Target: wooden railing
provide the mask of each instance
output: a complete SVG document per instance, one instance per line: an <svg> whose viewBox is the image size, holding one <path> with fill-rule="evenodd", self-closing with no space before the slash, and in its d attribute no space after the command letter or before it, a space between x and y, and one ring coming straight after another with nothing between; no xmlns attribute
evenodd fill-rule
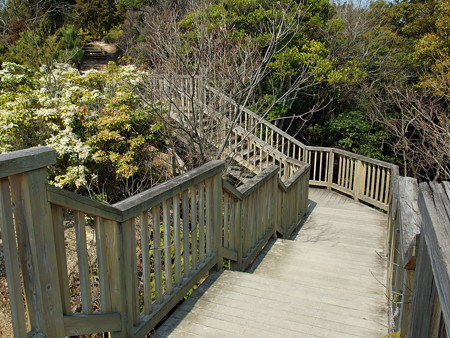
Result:
<svg viewBox="0 0 450 338"><path fill-rule="evenodd" d="M223 200L224 210L222 245L224 249L223 257L231 260L233 269L244 270L254 259L271 237L280 234L285 238L290 236L306 213L308 206L308 176L309 166L304 166L300 169L284 183L278 176L279 167L271 166L236 189L226 181L223 182L224 190Z"/></svg>
<svg viewBox="0 0 450 338"><path fill-rule="evenodd" d="M154 75L151 80L159 84L155 87L160 95L164 93L172 95L172 111L183 110L186 116L191 115L196 116L195 121L205 120L213 115L216 124L226 124L222 129L219 140L224 140L228 131L231 135L226 146L227 155L232 154L251 170L260 173L261 167L257 164L264 163L264 157L271 156L273 164L282 165L292 159L297 160L300 167L304 163L310 164L310 185L317 186L324 186L347 194L357 200L363 201L371 205L387 211L392 199L392 179L398 172L398 166L335 148L315 147L305 145L250 110L240 105L222 93L207 85L201 78L195 77L177 76L168 78L163 75ZM281 171L282 179L287 179L299 168L295 165L286 171Z"/></svg>
<svg viewBox="0 0 450 338"><path fill-rule="evenodd" d="M402 337L449 337L450 333L450 190L450 182L439 183L434 182L417 184L416 179L401 177L394 186L396 203L391 206L390 218L389 245L390 249L388 258L389 264L387 285L390 304L390 331L400 333Z"/></svg>
<svg viewBox="0 0 450 338"><path fill-rule="evenodd" d="M221 268L223 258L231 260L232 268L241 270L249 265L270 238L278 233L288 236L300 222L306 211L308 201L307 182L309 166L304 166L283 183L277 175L279 168L275 166L265 170L244 185L236 189L221 179L225 165L223 161L214 161L114 205L107 205L46 184L46 166L56 162L55 152L46 146L0 155L0 218L11 303L12 320L16 336L32 334L58 337L108 332L114 337L143 337L214 267ZM22 290L25 294L29 321L27 326Z"/></svg>

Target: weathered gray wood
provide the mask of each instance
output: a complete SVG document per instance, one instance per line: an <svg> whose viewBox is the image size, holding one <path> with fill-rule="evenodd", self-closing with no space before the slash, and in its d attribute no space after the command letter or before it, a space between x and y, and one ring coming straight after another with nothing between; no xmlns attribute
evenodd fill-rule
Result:
<svg viewBox="0 0 450 338"><path fill-rule="evenodd" d="M436 182L429 182L429 185L433 193L433 198L436 209L436 210L443 219L450 219L450 201L446 193L443 185Z"/></svg>
<svg viewBox="0 0 450 338"><path fill-rule="evenodd" d="M223 180L223 183L222 183L224 191L226 192L235 198L239 200L242 200L243 198L243 194L228 182L229 181Z"/></svg>
<svg viewBox="0 0 450 338"><path fill-rule="evenodd" d="M175 285L179 285L181 281L181 266L182 268L181 259L181 253L182 253L181 249L180 226L180 199L179 195L175 195L172 200L173 206L173 211L174 231L173 229L174 237L173 242L174 248L174 256L175 254L174 267L175 272L174 275L175 281Z"/></svg>
<svg viewBox="0 0 450 338"><path fill-rule="evenodd" d="M69 191L64 190L47 184L47 198L50 203L64 207L73 210L77 210L93 216L98 216L107 219L114 220L119 222L123 220L122 212L119 210L111 206L88 198Z"/></svg>
<svg viewBox="0 0 450 338"><path fill-rule="evenodd" d="M150 261L151 263L150 253L149 226L149 222L148 211L144 211L141 215L140 219L141 235L142 256L143 276L144 300L144 307L143 311L144 315L149 315L152 311L152 295L151 276Z"/></svg>
<svg viewBox="0 0 450 338"><path fill-rule="evenodd" d="M131 218L143 211L151 208L176 194L184 191L193 185L197 184L214 175L222 172L225 166L224 161L212 161L202 166L161 184L155 187L113 205L113 207L122 211L124 220Z"/></svg>
<svg viewBox="0 0 450 338"><path fill-rule="evenodd" d="M46 203L46 192L47 170L43 168L16 175L10 177L12 200L15 205L14 214L17 230L22 272L24 283L32 330L41 331L48 335L61 336L63 331L62 313L60 287L58 277L56 254L50 203Z"/></svg>
<svg viewBox="0 0 450 338"><path fill-rule="evenodd" d="M415 255L414 251L415 249L416 236L420 233L421 219L417 200L418 196L418 187L417 180L409 177L399 177L399 181L398 186L399 190L398 194L399 202L399 220L400 240L401 242L400 247L403 267L413 268L414 266L411 260Z"/></svg>
<svg viewBox="0 0 450 338"><path fill-rule="evenodd" d="M96 242L96 248L98 264L98 270L100 289L100 303L102 312L111 312L111 305L110 284L108 276L109 273L107 263L106 251L107 245L106 241L105 228L105 222L111 222L109 221L104 221L101 217L96 217L94 222L94 226ZM108 223L106 226L111 226Z"/></svg>
<svg viewBox="0 0 450 338"><path fill-rule="evenodd" d="M155 300L156 304L161 304L163 299L162 294L163 294L162 287L162 279L161 264L160 239L161 241L160 232L160 205L152 207L152 217L153 239L153 247L154 267L155 289Z"/></svg>
<svg viewBox="0 0 450 338"><path fill-rule="evenodd" d="M24 311L24 305L22 297L22 289L19 268L19 259L16 242L16 238L11 201L8 179L0 178L0 227L1 231L5 265L8 283L13 332L16 337L22 337L26 336L26 325Z"/></svg>
<svg viewBox="0 0 450 338"><path fill-rule="evenodd" d="M438 199L433 202L433 195L427 183L421 183L418 203L422 218L422 229L427 245L429 255L434 258L431 261L432 270L440 301L444 320L447 328L450 328L450 219L442 216L443 211L440 212L435 208L442 203Z"/></svg>
<svg viewBox="0 0 450 338"><path fill-rule="evenodd" d="M133 218L125 222L121 223L120 228L121 226L123 258L120 262L122 265L121 269L122 273L122 301L125 302L125 308L120 312L122 317L127 326L126 330L122 331L129 336L133 329L133 326L138 324L140 315L138 296L139 297L138 291L137 264L137 255L136 250L137 246L136 239L136 230L135 225L137 219ZM124 323L121 328L125 328Z"/></svg>
<svg viewBox="0 0 450 338"><path fill-rule="evenodd" d="M448 198L450 199L450 182L446 181L442 182L442 184L446 193Z"/></svg>
<svg viewBox="0 0 450 338"><path fill-rule="evenodd" d="M123 280L131 276L125 275L124 264L130 264L130 262L124 262L125 258L124 253L124 239L120 224L110 220L103 220L100 233L101 237L97 239L102 243L102 261L104 265L101 270L102 275L99 277L104 279L103 284L105 288L103 298L103 302L106 306L105 312L116 312L121 314L121 332L111 332L111 338L130 336L129 325L132 321L127 310L127 298L128 294Z"/></svg>
<svg viewBox="0 0 450 338"><path fill-rule="evenodd" d="M171 296L165 296L163 302L160 304L154 305L154 310L152 314L141 318L139 325L134 328L134 337L144 337L151 329L155 327L158 322L167 315L167 314L186 294L209 270L217 263L217 255L213 255L205 258L206 260L200 264L199 269L188 279L183 279L182 285L174 288Z"/></svg>
<svg viewBox="0 0 450 338"><path fill-rule="evenodd" d="M76 243L78 262L79 275L81 296L82 306L82 310L84 314L92 314L92 304L90 284L90 276L88 258L86 238L86 232L85 225L86 227L85 215L80 212L75 212L75 223Z"/></svg>
<svg viewBox="0 0 450 338"><path fill-rule="evenodd" d="M182 195L182 215L183 237L183 273L184 277L188 276L190 272L190 240L189 217L189 195L187 190Z"/></svg>
<svg viewBox="0 0 450 338"><path fill-rule="evenodd" d="M116 313L107 313L103 314L79 314L68 316L64 316L63 321L64 319L65 336L76 336L100 332L112 332L121 330L121 325L120 314Z"/></svg>
<svg viewBox="0 0 450 338"><path fill-rule="evenodd" d="M163 214L163 225L164 233L163 231L164 245L164 262L165 284L165 294L170 295L172 291L173 280L172 279L172 264L171 259L172 261L171 253L172 249L171 240L171 227L170 218L171 208L169 200L164 200L162 204Z"/></svg>
<svg viewBox="0 0 450 338"><path fill-rule="evenodd" d="M0 154L0 178L2 178L18 174L52 165L56 163L56 154L55 150L49 147L36 147L32 148Z"/></svg>
<svg viewBox="0 0 450 338"><path fill-rule="evenodd" d="M198 236L199 228L198 230L197 208L198 208L197 201L197 193L198 187L194 185L190 190L190 196L191 214L190 212L191 218L191 227L192 231L191 235L192 255L192 265L194 270L198 267Z"/></svg>
<svg viewBox="0 0 450 338"><path fill-rule="evenodd" d="M65 244L66 244L64 234L64 219L63 210L61 206L52 205L52 209L53 229L54 233L57 263L58 272L61 289L61 294L63 313L65 315L71 314L70 299L71 299L69 287L69 283L67 265L67 258Z"/></svg>
<svg viewBox="0 0 450 338"><path fill-rule="evenodd" d="M425 236L421 235L419 238L418 249L417 253L418 259L416 267L414 286L414 292L412 302L411 316L409 322L409 328L403 328L403 330L407 330L408 337L414 338L429 337L433 313L433 309L436 298L436 288L433 279L433 273L430 258L428 254L427 246Z"/></svg>
<svg viewBox="0 0 450 338"><path fill-rule="evenodd" d="M271 166L262 172L246 182L246 183L240 186L237 190L242 194L243 198L245 198L256 191L258 189L273 177L277 175L279 168L276 166Z"/></svg>

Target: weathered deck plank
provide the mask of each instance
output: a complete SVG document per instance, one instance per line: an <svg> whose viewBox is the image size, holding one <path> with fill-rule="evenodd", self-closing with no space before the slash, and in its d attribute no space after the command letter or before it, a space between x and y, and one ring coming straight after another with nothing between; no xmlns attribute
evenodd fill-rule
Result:
<svg viewBox="0 0 450 338"><path fill-rule="evenodd" d="M386 264L383 258L385 254L386 215L336 193L318 189L310 189L312 213L297 235L290 240L278 240L272 245L267 247L247 273L225 271L210 278L191 296L157 332L158 337L180 337L189 336L228 337L232 336L255 337L380 337L387 333L387 312L384 282L386 278Z"/></svg>

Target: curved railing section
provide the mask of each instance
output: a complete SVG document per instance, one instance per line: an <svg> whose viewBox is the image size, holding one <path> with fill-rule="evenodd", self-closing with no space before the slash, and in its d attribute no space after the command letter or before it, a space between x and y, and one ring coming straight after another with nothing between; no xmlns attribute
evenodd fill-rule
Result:
<svg viewBox="0 0 450 338"><path fill-rule="evenodd" d="M192 111L192 107L197 107L197 120L205 120L215 112L216 121L225 121L231 134L237 134L248 142L260 145L266 152L279 159L293 159L310 165L310 172L309 183L313 186L322 186L339 191L348 195L359 201L363 201L373 206L388 211L392 198L392 185L398 174L398 166L335 148L307 146L252 111L240 105L230 98L210 86L206 85L204 80L198 77L177 76L167 77L163 75L153 75L152 80L158 93L170 93L173 110ZM249 151L250 147L241 146L232 143L237 137L230 137L230 142L226 145L231 148L242 158L242 149ZM249 169L253 170L257 166L247 161ZM285 180L295 171L291 171L288 175L282 175ZM222 140L226 134L225 130L221 135Z"/></svg>

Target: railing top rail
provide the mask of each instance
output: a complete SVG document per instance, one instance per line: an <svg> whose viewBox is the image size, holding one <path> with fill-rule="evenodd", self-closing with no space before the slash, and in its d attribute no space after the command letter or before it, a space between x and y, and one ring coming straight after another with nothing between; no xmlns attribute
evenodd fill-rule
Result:
<svg viewBox="0 0 450 338"><path fill-rule="evenodd" d="M65 208L81 211L92 216L96 216L112 220L119 221L123 221L122 211L112 206L77 194L72 192L55 187L51 185L47 185L47 198L50 203L61 206Z"/></svg>
<svg viewBox="0 0 450 338"><path fill-rule="evenodd" d="M422 216L422 233L424 234L429 254L432 257L431 262L433 274L439 297L444 320L446 327L450 327L450 230L450 220L449 216L450 210L450 198L447 194L445 187L435 182L424 183L420 183L418 201L419 205L419 209Z"/></svg>
<svg viewBox="0 0 450 338"><path fill-rule="evenodd" d="M247 114L257 119L263 124L269 127L273 130L282 135L287 139L296 144L302 148L306 148L306 145L302 143L293 137L277 127L271 123L247 108L241 105L239 105L232 99L210 86L206 85L205 84L205 88L210 91L216 95L220 96L223 100L228 102L239 107L239 108Z"/></svg>
<svg viewBox="0 0 450 338"><path fill-rule="evenodd" d="M238 190L230 183L225 179L223 179L222 186L223 184L223 189L229 194L239 200L241 200L244 198L242 193Z"/></svg>
<svg viewBox="0 0 450 338"><path fill-rule="evenodd" d="M180 79L201 79L204 77L197 75L192 75L172 74L164 74L156 73L152 73L148 75L150 76L149 77L161 79L173 78Z"/></svg>
<svg viewBox="0 0 450 338"><path fill-rule="evenodd" d="M307 174L310 167L310 164L306 164L300 168L284 182L280 180L280 183L285 191L289 191L290 189L299 178L305 174Z"/></svg>
<svg viewBox="0 0 450 338"><path fill-rule="evenodd" d="M113 207L122 211L124 220L129 219L173 196L178 193L182 192L192 186L201 182L208 178L221 173L225 167L224 161L214 160L188 172L163 183L141 193L126 199L113 205Z"/></svg>
<svg viewBox="0 0 450 338"><path fill-rule="evenodd" d="M247 197L248 196L273 177L277 175L280 167L272 165L274 166L270 166L254 177L250 179L245 183L237 188L238 191L242 194L243 198Z"/></svg>
<svg viewBox="0 0 450 338"><path fill-rule="evenodd" d="M360 160L366 162L378 165L379 166L387 168L392 169L397 166L394 164L375 159L365 156L357 154L347 151L335 148L331 148L334 153L340 154Z"/></svg>
<svg viewBox="0 0 450 338"><path fill-rule="evenodd" d="M54 149L44 146L36 147L0 154L0 178L2 178L29 171L55 164L56 162L56 153Z"/></svg>
<svg viewBox="0 0 450 338"><path fill-rule="evenodd" d="M306 165L307 163L300 161L294 159L289 157L280 151L274 148L268 144L258 138L258 137L239 126L235 126L235 130L240 134L245 136L247 138L256 144L261 147L262 150L264 150L268 151L271 155L275 157L275 158L284 159L288 162L300 166Z"/></svg>

